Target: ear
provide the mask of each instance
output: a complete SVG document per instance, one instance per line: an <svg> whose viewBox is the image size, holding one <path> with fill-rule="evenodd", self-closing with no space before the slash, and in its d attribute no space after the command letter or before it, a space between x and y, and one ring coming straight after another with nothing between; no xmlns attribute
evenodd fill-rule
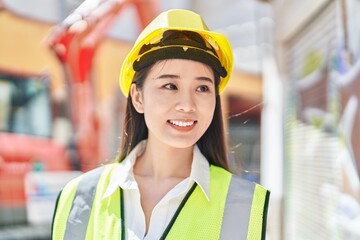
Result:
<svg viewBox="0 0 360 240"><path fill-rule="evenodd" d="M132 84L130 90L130 94L132 102L133 105L137 112L141 114L144 113L143 102L143 98L142 91L137 88L136 85L137 84Z"/></svg>

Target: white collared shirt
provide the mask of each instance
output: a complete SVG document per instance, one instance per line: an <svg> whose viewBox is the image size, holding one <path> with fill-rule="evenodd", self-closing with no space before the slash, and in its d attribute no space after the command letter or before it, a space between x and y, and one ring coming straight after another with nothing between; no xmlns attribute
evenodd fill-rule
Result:
<svg viewBox="0 0 360 240"><path fill-rule="evenodd" d="M138 144L124 160L115 169L103 197L106 198L115 193L118 187L122 187L124 194L125 220L126 228L126 239L147 239L145 240L159 239L173 216L180 203L195 181L201 189L208 200L210 200L209 186L210 182L210 177L209 164L206 158L201 153L198 147L195 145L193 152L193 160L192 162L190 176L179 183L164 196L152 211L148 232L145 237L146 227L145 216L141 206L139 189L133 173L133 167L137 157L141 155L144 151L146 146L146 139Z"/></svg>

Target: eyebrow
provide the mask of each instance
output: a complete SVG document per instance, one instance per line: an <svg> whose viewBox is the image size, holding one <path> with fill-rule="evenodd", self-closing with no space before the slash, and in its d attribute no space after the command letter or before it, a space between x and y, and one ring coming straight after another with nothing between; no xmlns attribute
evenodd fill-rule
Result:
<svg viewBox="0 0 360 240"><path fill-rule="evenodd" d="M155 78L158 79L164 79L168 78L173 79L179 79L180 77L179 75L171 74L165 74L161 75ZM206 81L212 83L214 82L213 79L209 78L210 77L201 76L200 77L196 77L195 79L201 81Z"/></svg>

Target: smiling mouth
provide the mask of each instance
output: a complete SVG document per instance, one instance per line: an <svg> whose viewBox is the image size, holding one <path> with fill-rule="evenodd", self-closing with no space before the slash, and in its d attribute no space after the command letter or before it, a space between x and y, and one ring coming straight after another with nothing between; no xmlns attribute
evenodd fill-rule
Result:
<svg viewBox="0 0 360 240"><path fill-rule="evenodd" d="M181 127L189 127L194 125L197 121L184 121L172 120L168 120L169 123L176 126Z"/></svg>

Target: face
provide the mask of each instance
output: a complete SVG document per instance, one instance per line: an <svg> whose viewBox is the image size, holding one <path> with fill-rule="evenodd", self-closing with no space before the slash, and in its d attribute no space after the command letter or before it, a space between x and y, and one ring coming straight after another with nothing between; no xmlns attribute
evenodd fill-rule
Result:
<svg viewBox="0 0 360 240"><path fill-rule="evenodd" d="M205 64L196 61L177 59L171 59L158 62L154 64L146 78L142 89L137 89L134 83L130 92L135 109L140 113L144 114L145 121L149 132L149 140L155 141L159 141L163 144L167 144L176 148L186 148L194 145L206 131L212 120L215 108L215 104L216 98L214 74L211 68Z"/></svg>

